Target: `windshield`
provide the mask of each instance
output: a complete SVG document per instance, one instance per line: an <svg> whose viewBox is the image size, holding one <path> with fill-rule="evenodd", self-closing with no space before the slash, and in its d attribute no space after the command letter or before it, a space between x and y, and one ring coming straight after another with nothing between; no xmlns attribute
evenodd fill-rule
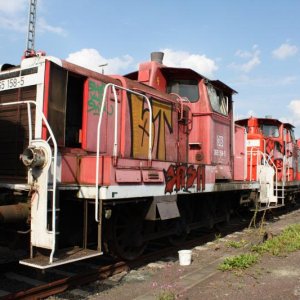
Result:
<svg viewBox="0 0 300 300"><path fill-rule="evenodd" d="M199 100L199 96L198 81L196 80L173 80L168 82L167 88L167 92L169 93L173 93L177 94L182 97L186 97L190 102L196 102Z"/></svg>
<svg viewBox="0 0 300 300"><path fill-rule="evenodd" d="M213 111L220 113L224 115L228 115L228 97L224 95L222 91L217 90L211 85L207 85L207 88L210 101Z"/></svg>
<svg viewBox="0 0 300 300"><path fill-rule="evenodd" d="M264 136L267 137L279 137L279 130L278 126L274 125L261 124L263 125L261 125L261 129L262 131Z"/></svg>

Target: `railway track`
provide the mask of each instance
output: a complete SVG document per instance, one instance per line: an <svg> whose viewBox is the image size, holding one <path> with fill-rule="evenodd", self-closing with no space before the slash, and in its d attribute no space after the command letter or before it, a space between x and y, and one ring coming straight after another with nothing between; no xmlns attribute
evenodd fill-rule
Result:
<svg viewBox="0 0 300 300"><path fill-rule="evenodd" d="M116 274L123 272L127 272L130 270L171 255L176 255L178 249L189 248L205 244L216 239L216 236L223 236L238 231L247 227L251 218L240 217L233 219L230 223L205 232L203 231L195 231L187 241L179 246L166 246L165 241L161 241L151 244L146 254L139 259L133 262L117 261L105 256L99 258L95 258L46 270L46 271L37 270L16 264L6 264L0 274L0 299L39 299L62 293L68 290L74 289L85 284L106 279Z"/></svg>

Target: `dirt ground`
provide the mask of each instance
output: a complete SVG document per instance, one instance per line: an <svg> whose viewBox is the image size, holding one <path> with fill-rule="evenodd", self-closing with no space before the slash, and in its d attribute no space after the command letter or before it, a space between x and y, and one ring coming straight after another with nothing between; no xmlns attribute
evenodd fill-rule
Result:
<svg viewBox="0 0 300 300"><path fill-rule="evenodd" d="M136 270L132 270L128 273L119 274L107 280L94 283L60 295L55 299L102 299L109 300L118 299L127 300L131 299L142 300L159 299L163 300L182 299L259 299L300 299L300 250L283 257L279 257L266 254L262 255L258 263L243 271L219 271L218 267L225 257L245 253L254 245L262 242L262 237L258 235L258 230L246 229L221 238L216 238L214 241L192 249L192 263L188 266L180 266L177 257L169 257L161 261L149 264ZM266 223L266 230L273 235L277 235L290 224L300 223L300 209L285 215L274 221ZM246 245L237 249L229 246L229 241L241 241Z"/></svg>

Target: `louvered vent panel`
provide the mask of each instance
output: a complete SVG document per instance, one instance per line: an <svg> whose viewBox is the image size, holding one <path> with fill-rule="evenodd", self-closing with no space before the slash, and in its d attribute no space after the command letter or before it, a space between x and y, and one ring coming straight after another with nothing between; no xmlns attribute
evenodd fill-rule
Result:
<svg viewBox="0 0 300 300"><path fill-rule="evenodd" d="M28 145L28 139L29 135L28 128L28 120L27 105L12 105L14 106L0 107L0 178L12 178L18 179L25 178L27 174L27 170L23 165L19 158L20 155ZM30 100L36 100L36 86L25 87L25 88L9 90L0 92L0 103ZM34 137L35 113L35 107L31 106L31 110L33 134Z"/></svg>

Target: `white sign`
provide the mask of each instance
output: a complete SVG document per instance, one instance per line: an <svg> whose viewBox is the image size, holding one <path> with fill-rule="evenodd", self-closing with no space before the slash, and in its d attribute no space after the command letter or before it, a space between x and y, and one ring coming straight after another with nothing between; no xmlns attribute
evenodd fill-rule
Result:
<svg viewBox="0 0 300 300"><path fill-rule="evenodd" d="M260 140L256 139L254 140L247 140L247 147L259 147L260 145Z"/></svg>
<svg viewBox="0 0 300 300"><path fill-rule="evenodd" d="M36 74L32 74L24 76L22 76L0 80L0 91L7 90L24 87L25 86L35 85L39 83L37 73Z"/></svg>

